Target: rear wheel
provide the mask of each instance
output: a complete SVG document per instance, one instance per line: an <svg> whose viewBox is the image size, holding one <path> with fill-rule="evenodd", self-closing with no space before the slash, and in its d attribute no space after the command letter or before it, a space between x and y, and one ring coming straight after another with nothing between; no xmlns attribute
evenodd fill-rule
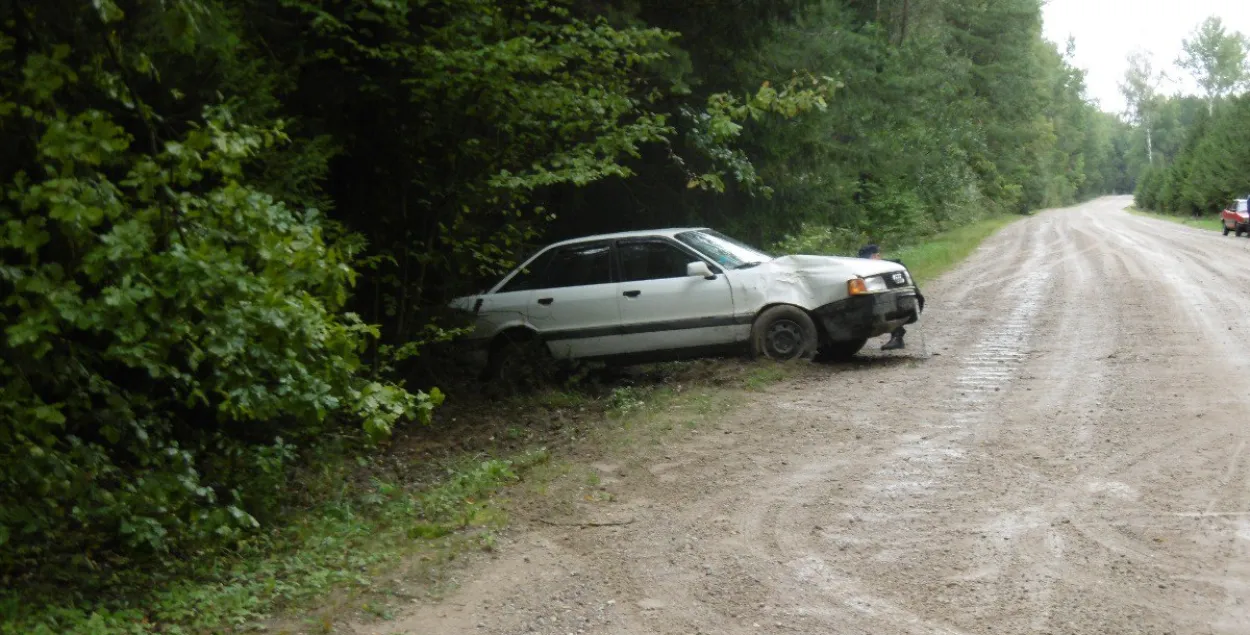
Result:
<svg viewBox="0 0 1250 635"><path fill-rule="evenodd" d="M817 360L824 362L841 362L848 361L854 357L867 343L867 339L855 339L857 340L832 342L823 345L818 349Z"/></svg>
<svg viewBox="0 0 1250 635"><path fill-rule="evenodd" d="M780 305L766 310L757 318L752 328L752 351L754 355L778 361L784 361L796 359L810 359L815 355L819 337L815 323L805 311L797 307L789 305Z"/></svg>
<svg viewBox="0 0 1250 635"><path fill-rule="evenodd" d="M554 363L549 350L537 335L528 331L515 331L499 334L491 349L487 373L489 379L497 382L506 389L533 389L551 381L554 376Z"/></svg>

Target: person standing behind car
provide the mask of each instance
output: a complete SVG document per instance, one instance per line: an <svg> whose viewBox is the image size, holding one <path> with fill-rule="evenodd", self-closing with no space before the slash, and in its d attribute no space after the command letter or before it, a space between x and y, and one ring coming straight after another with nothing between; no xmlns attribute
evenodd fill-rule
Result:
<svg viewBox="0 0 1250 635"><path fill-rule="evenodd" d="M897 350L905 348L904 335L906 334L906 330L904 326L900 326L892 332L890 340L882 346L882 350ZM870 244L863 247L859 250L858 257L868 259L882 259L879 246L875 244ZM924 297L917 286L916 291L918 310L917 314L923 311L925 302ZM906 266L901 260L893 259L888 259L892 262L895 262L901 265ZM914 316L907 324L914 323L919 317Z"/></svg>

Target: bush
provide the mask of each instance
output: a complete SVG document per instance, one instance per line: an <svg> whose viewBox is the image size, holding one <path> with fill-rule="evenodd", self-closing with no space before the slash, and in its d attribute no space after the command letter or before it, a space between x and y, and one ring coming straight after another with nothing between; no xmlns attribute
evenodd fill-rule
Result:
<svg viewBox="0 0 1250 635"><path fill-rule="evenodd" d="M10 152L0 176L0 284L3 288L0 396L0 578L13 585L32 577L69 578L149 559L193 556L199 549L228 542L259 526L258 517L273 509L297 447L341 419L359 421L370 434L384 436L402 416L428 413L441 398L362 378L359 354L374 329L342 311L354 278L352 241L330 241L315 209L292 209L244 179L245 165L286 140L280 126L241 123L231 102L207 105L196 119L157 140L155 115L127 88L135 68L112 66L104 60L133 60L115 41L109 56L52 42L33 43L0 35L0 83L13 92L0 94L0 127ZM108 22L110 2L101 2L100 16Z"/></svg>

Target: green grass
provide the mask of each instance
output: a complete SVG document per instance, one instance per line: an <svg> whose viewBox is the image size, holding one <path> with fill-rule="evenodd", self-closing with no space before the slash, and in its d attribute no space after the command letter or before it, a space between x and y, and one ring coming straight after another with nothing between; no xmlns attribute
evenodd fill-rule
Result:
<svg viewBox="0 0 1250 635"><path fill-rule="evenodd" d="M469 552L494 550L497 533L509 522L508 506L499 497L513 485L524 481L520 491L564 514L573 502L594 504L613 500L613 493L603 490L600 476L571 455L551 456L537 439L504 459L497 450L463 449L460 459L451 459L441 477L413 482L409 468L392 464L404 455L356 456L350 452L324 457L314 475L303 477L303 485L320 493L314 506L290 516L229 554L209 557L161 576L133 571L125 583L101 596L71 600L27 589L0 589L0 635L71 633L102 635L164 633L177 634L247 632L262 626L275 633L329 633L347 618L386 619L396 613L394 599L435 594L447 585L449 564ZM797 367L766 363L710 362L651 366L631 385L618 385L606 391L566 386L506 400L497 410L584 412L586 417L573 423L580 451L620 457L664 444L674 436L712 427L746 395L794 376ZM498 435L507 440L531 439L536 431L522 420L506 418L498 422Z"/></svg>
<svg viewBox="0 0 1250 635"><path fill-rule="evenodd" d="M1164 214L1160 213L1145 211L1134 207L1130 207L1125 210L1132 214L1140 216L1159 219L1187 226L1205 230L1221 232L1223 231L1222 223L1219 217L1203 217L1196 220L1188 216Z"/></svg>
<svg viewBox="0 0 1250 635"><path fill-rule="evenodd" d="M784 380L791 376L795 368L795 364L775 363L761 361L756 368L752 369L744 379L744 385L746 389L758 392L765 390L768 386Z"/></svg>
<svg viewBox="0 0 1250 635"><path fill-rule="evenodd" d="M446 477L436 486L418 489L371 478L352 489L343 485L344 497L331 499L240 547L235 553L208 559L163 584L154 581L147 592L131 589L106 600L65 601L63 597L33 596L19 588L0 593L0 634L91 633L101 635L153 633L215 633L247 630L282 608L310 605L313 601L337 594L338 602L319 602L319 609L301 617L300 631L329 631L339 612L348 607L379 616L388 610L378 599L394 592L379 581L383 572L392 584L396 562L420 562L427 570L470 550L490 551L495 546L493 533L505 524L508 516L492 502L496 492L519 479L520 474L547 461L546 451L533 451L508 460L466 460L449 468ZM409 575L429 575L410 570Z"/></svg>
<svg viewBox="0 0 1250 635"><path fill-rule="evenodd" d="M1011 223L1024 217L1016 215L1001 215L984 219L965 226L926 238L920 243L900 248L894 251L885 251L883 255L887 258L902 260L917 282L922 284L931 281L966 258L984 241ZM884 251L889 246L882 246Z"/></svg>
<svg viewBox="0 0 1250 635"><path fill-rule="evenodd" d="M987 217L959 227L927 236L884 238L877 241L885 258L902 260L919 283L930 281L968 256L986 239L1009 224L1021 219L1022 215L1000 214ZM772 246L773 253L782 254L817 254L853 256L862 245L872 241L864 233L842 228L806 226L798 233L787 238Z"/></svg>

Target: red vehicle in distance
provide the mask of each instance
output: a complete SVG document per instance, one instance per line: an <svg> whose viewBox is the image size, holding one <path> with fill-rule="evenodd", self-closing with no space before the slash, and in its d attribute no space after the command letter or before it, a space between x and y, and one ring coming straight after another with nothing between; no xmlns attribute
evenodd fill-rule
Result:
<svg viewBox="0 0 1250 635"><path fill-rule="evenodd" d="M1248 209L1248 199L1236 199L1230 206L1221 212L1221 219L1223 227L1223 233L1226 237L1232 230L1239 237L1246 233L1250 233L1250 209Z"/></svg>

